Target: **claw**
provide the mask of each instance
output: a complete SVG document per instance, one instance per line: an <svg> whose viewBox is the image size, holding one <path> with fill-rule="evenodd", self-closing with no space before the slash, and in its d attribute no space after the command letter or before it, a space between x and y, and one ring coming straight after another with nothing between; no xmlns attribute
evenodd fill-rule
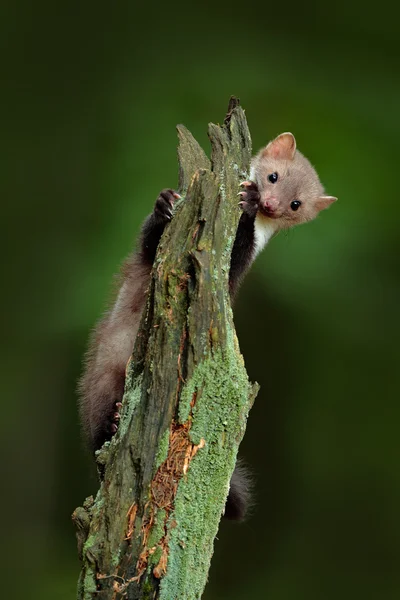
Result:
<svg viewBox="0 0 400 600"><path fill-rule="evenodd" d="M243 187L251 186L253 183L250 181L247 180L239 183L240 186L245 186Z"/></svg>
<svg viewBox="0 0 400 600"><path fill-rule="evenodd" d="M244 191L241 192L240 192L236 195L243 197L248 193Z"/></svg>
<svg viewBox="0 0 400 600"><path fill-rule="evenodd" d="M116 402L115 405L118 409L122 408L122 402Z"/></svg>
<svg viewBox="0 0 400 600"><path fill-rule="evenodd" d="M179 193L174 192L173 195L176 199L180 199L181 197L181 195L177 194Z"/></svg>

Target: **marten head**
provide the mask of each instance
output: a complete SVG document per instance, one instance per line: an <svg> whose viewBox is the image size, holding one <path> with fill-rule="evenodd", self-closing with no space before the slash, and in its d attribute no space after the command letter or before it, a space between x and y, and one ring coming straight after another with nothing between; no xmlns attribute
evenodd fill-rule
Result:
<svg viewBox="0 0 400 600"><path fill-rule="evenodd" d="M314 219L320 211L329 207L337 198L325 195L323 187L315 170L310 163L296 148L296 140L292 133L283 133L273 140L252 159L250 177L257 185L261 196L261 200L257 217L269 223L276 230L285 229Z"/></svg>

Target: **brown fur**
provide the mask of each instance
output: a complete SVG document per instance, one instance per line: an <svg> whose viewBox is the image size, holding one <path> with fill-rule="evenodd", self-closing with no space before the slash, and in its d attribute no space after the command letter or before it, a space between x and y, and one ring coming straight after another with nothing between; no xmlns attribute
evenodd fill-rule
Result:
<svg viewBox="0 0 400 600"><path fill-rule="evenodd" d="M142 311L144 307L151 269L151 265L145 264L139 254L134 254L129 256L122 269L121 285L115 302L112 308L107 311L96 327L91 337L88 351L85 358L85 371L79 383L79 391L81 399L80 409L83 426L90 436L94 448L98 447L97 440L101 434L105 418L113 413L115 403L121 400L123 395L126 365L132 352L135 339L139 325Z"/></svg>

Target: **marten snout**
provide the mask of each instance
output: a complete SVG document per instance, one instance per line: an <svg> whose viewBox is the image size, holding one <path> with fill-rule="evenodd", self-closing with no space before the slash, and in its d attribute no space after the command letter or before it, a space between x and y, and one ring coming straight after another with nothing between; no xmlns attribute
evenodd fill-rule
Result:
<svg viewBox="0 0 400 600"><path fill-rule="evenodd" d="M276 214L278 210L279 206L279 202L276 198L272 197L269 197L261 202L262 209L263 211L267 216L272 217L277 216Z"/></svg>

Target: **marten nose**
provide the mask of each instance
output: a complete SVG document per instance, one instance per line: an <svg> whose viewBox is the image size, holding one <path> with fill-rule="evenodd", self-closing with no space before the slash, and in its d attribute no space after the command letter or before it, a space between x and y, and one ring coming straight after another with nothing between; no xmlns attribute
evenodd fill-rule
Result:
<svg viewBox="0 0 400 600"><path fill-rule="evenodd" d="M278 207L279 202L275 199L271 198L269 199L264 201L263 206L265 212L271 214L275 212Z"/></svg>

